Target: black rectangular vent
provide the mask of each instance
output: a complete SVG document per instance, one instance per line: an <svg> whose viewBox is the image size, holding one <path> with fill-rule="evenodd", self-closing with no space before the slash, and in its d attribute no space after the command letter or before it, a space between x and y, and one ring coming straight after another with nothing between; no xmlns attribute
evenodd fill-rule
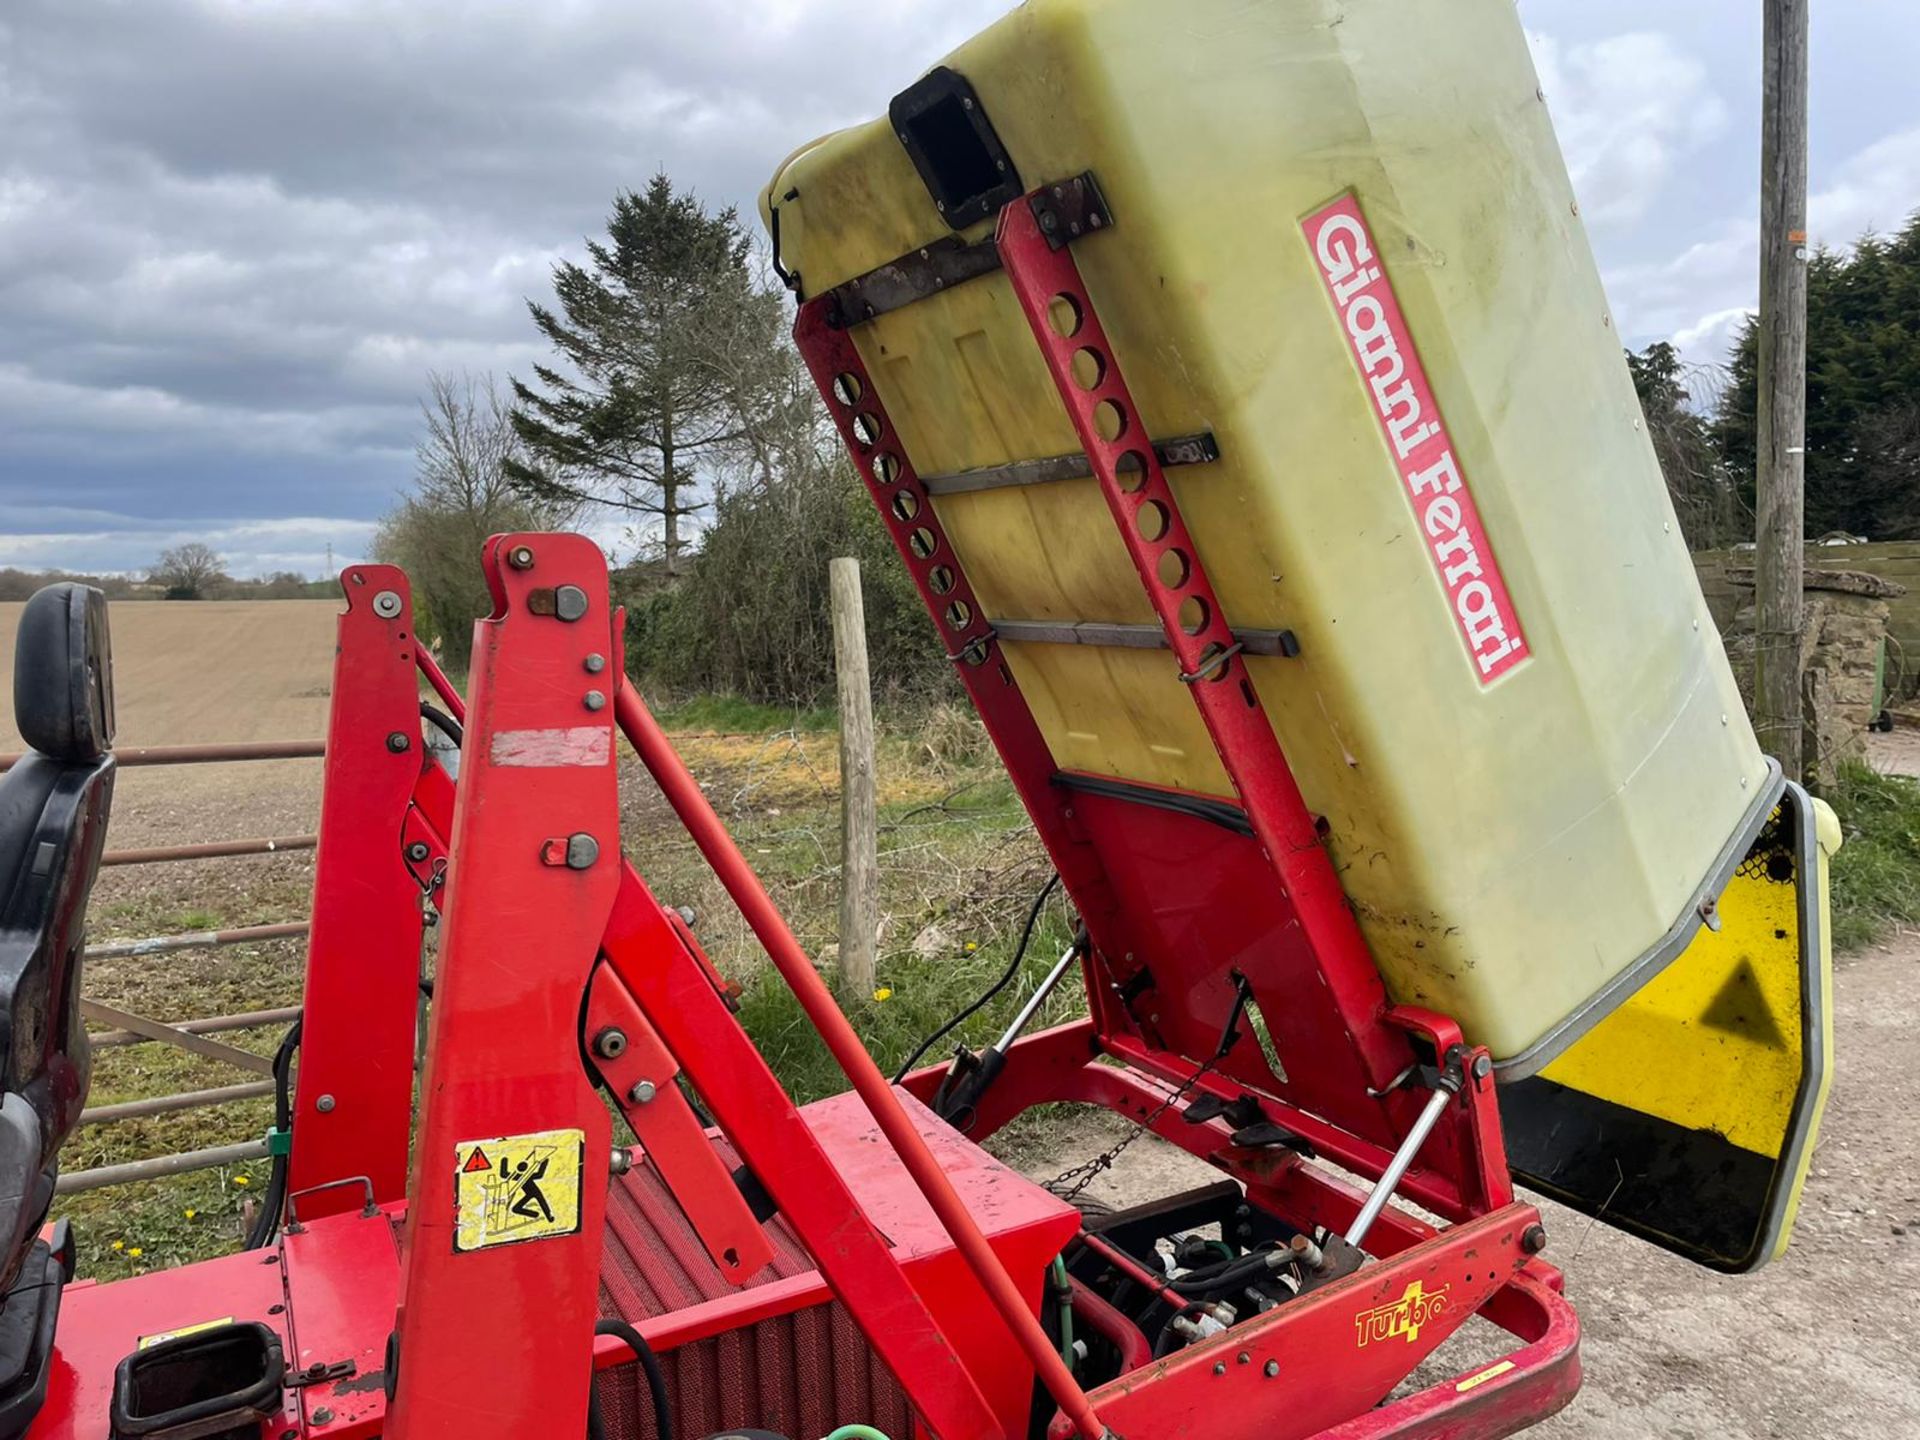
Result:
<svg viewBox="0 0 1920 1440"><path fill-rule="evenodd" d="M938 67L894 98L889 107L889 118L944 220L957 231L993 214L1023 192L1018 173L968 81L950 68Z"/></svg>

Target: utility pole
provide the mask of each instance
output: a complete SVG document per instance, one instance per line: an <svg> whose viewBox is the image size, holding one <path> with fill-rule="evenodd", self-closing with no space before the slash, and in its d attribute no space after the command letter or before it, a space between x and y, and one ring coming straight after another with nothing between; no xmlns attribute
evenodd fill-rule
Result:
<svg viewBox="0 0 1920 1440"><path fill-rule="evenodd" d="M1762 160L1761 287L1758 344L1755 726L1763 748L1778 759L1790 779L1803 775L1801 641L1803 610L1806 373L1808 98L1809 0L1762 0L1764 63Z"/></svg>

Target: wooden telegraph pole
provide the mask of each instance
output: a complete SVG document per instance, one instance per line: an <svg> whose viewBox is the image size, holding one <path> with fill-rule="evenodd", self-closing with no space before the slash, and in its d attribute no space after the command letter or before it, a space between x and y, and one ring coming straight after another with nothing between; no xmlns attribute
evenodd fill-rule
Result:
<svg viewBox="0 0 1920 1440"><path fill-rule="evenodd" d="M1763 749L1778 758L1790 778L1801 779L1803 768L1801 645L1803 605L1806 384L1807 220L1809 0L1764 0L1761 283L1758 347L1755 723Z"/></svg>
<svg viewBox="0 0 1920 1440"><path fill-rule="evenodd" d="M849 988L859 995L872 991L874 982L878 924L877 806L874 754L874 728L859 563L854 557L830 560L830 602L839 707L843 834L839 968Z"/></svg>

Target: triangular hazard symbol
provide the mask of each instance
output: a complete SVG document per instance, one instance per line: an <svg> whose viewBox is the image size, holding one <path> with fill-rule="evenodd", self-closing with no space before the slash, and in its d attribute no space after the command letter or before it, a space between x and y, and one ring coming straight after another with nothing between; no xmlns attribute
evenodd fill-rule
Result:
<svg viewBox="0 0 1920 1440"><path fill-rule="evenodd" d="M1704 1025L1745 1039L1768 1048L1786 1049L1788 1044L1766 1000L1751 962L1743 959L1700 1017Z"/></svg>
<svg viewBox="0 0 1920 1440"><path fill-rule="evenodd" d="M491 1169L491 1163L481 1147L476 1146L462 1168L463 1173L474 1173Z"/></svg>

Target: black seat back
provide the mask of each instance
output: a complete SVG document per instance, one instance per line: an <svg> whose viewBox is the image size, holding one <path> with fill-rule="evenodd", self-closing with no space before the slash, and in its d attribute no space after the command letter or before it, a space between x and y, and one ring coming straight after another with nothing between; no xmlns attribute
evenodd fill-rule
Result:
<svg viewBox="0 0 1920 1440"><path fill-rule="evenodd" d="M92 587L67 582L43 588L28 601L20 620L15 660L14 706L17 727L31 750L0 778L0 1294L10 1287L52 1202L59 1147L78 1121L89 1088L90 1051L79 1009L85 911L104 845L115 771L111 748L114 717L110 643L105 598Z"/></svg>

